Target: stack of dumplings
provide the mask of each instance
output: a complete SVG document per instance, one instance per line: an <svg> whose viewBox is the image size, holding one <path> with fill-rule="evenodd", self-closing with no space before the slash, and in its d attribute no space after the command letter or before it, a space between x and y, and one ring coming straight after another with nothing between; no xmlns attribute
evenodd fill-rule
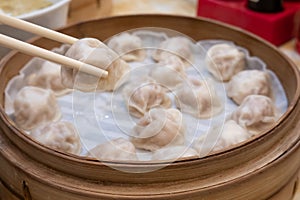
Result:
<svg viewBox="0 0 300 200"><path fill-rule="evenodd" d="M128 33L124 32L113 37L105 44L94 38L84 38L79 40L72 45L62 48L63 53L69 57L108 71L108 77L97 77L63 66L44 60L38 69L24 75L24 85L6 99L13 99L13 119L17 127L24 130L30 138L52 149L68 154L73 154L95 158L101 161L120 161L125 162L149 160L157 162L200 157L227 149L240 144L265 131L275 124L282 113L277 106L278 94L274 87L275 83L270 71L262 67L249 65L249 54L233 44L225 42L212 43L204 56L195 49L197 45L186 37L182 36L169 37L162 41L155 50L144 48L149 41L156 39L146 40L142 39L137 32ZM91 106L97 119L104 124L101 137L112 138L104 143L96 140L97 133L94 128L81 128L85 133L78 132L74 123L74 117L77 113L69 113L64 110L72 108L73 95L78 90L80 95L88 95L92 91L95 95L95 105ZM127 119L122 119L129 128L122 130L117 126L107 127L115 122L112 108L120 112L125 112ZM146 68L142 75L132 72L143 64ZM148 155L147 159L139 157L141 152ZM117 98L117 104L111 104L113 98ZM85 111L80 111L80 117L84 117ZM85 107L85 101L81 100L80 104ZM86 150L82 146L87 140ZM223 99L222 92L227 92Z"/></svg>

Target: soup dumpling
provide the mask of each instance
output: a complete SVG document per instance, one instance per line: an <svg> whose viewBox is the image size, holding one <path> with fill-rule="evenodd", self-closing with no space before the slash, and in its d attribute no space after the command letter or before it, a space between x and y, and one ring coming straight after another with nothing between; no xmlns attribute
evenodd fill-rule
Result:
<svg viewBox="0 0 300 200"><path fill-rule="evenodd" d="M235 121L241 126L247 129L252 134L256 134L260 132L265 130L276 122L279 116L279 114L272 100L268 97L261 95L250 95L245 98L241 104L231 115L231 119Z"/></svg>
<svg viewBox="0 0 300 200"><path fill-rule="evenodd" d="M14 111L15 109L14 115L16 124L21 128L25 130L30 130L35 128L40 125L53 121L55 121L60 118L61 114L60 109L57 103L54 93L50 90L46 90L41 88L30 86L26 86L19 91L16 96L14 102Z"/></svg>
<svg viewBox="0 0 300 200"><path fill-rule="evenodd" d="M195 149L184 146L170 146L168 147L162 148L157 150L154 152L153 153L151 160L175 160L183 158L192 157L199 157L197 152Z"/></svg>
<svg viewBox="0 0 300 200"><path fill-rule="evenodd" d="M171 109L154 108L149 111L145 116L138 121L136 125L133 129L133 132L131 141L137 148L151 151L155 151L163 147L166 147L170 145L180 145L184 144L185 128L183 121L181 112L179 110L171 108Z"/></svg>
<svg viewBox="0 0 300 200"><path fill-rule="evenodd" d="M124 60L129 62L134 61L142 61L144 60L146 56L146 52L142 47L142 40L137 36L127 33L122 33L110 39L107 45L110 48L119 54Z"/></svg>
<svg viewBox="0 0 300 200"><path fill-rule="evenodd" d="M237 104L241 104L244 98L250 95L256 94L258 95L262 95L270 97L272 92L271 91L271 87L270 78L267 72L258 70L246 70L240 72L233 76L229 83L228 84L227 89L227 93L228 97L232 98Z"/></svg>
<svg viewBox="0 0 300 200"><path fill-rule="evenodd" d="M158 83L162 85L166 88L171 91L172 90L178 85L183 82L186 78L185 68L184 64L181 59L176 56L175 56L170 55L172 56L170 56L163 60L159 61L158 66L153 67L150 72L150 77L154 79Z"/></svg>
<svg viewBox="0 0 300 200"><path fill-rule="evenodd" d="M68 153L75 154L79 155L81 151L81 143L79 135L76 129L72 123L64 121L60 121L60 122L51 123L46 125L47 126L41 126L35 129L31 132L30 137L38 141L44 145L50 148L63 152Z"/></svg>
<svg viewBox="0 0 300 200"><path fill-rule="evenodd" d="M66 87L71 88L77 89L85 92L89 92L97 90L108 91L114 90L118 82L129 70L129 66L124 60L120 59L116 53L110 49L97 39L87 38L82 39L74 43L66 53L66 56L94 66L105 70L108 72L108 76L106 78L100 77L96 77L80 71L62 66L61 73L62 82Z"/></svg>
<svg viewBox="0 0 300 200"><path fill-rule="evenodd" d="M224 126L221 125L215 126L211 129L206 137L203 135L198 140L194 145L194 147L201 155L212 152L223 150L237 144L245 141L251 137L251 136L247 131L246 129L242 127L234 121L233 120L229 120L224 123Z"/></svg>
<svg viewBox="0 0 300 200"><path fill-rule="evenodd" d="M165 59L171 55L176 56L180 58L185 62L186 61L191 61L193 53L192 52L192 43L188 38L181 36L175 36L177 37L172 37L167 39L161 43L157 49L158 50L155 50L152 56L155 61L160 61Z"/></svg>
<svg viewBox="0 0 300 200"><path fill-rule="evenodd" d="M171 107L171 100L166 93L163 87L162 87L158 84L154 82L150 81L140 85L141 84L131 86L127 89L124 96L125 96L125 100L130 114L134 116L139 118L141 117L152 108L158 107L169 108Z"/></svg>
<svg viewBox="0 0 300 200"><path fill-rule="evenodd" d="M179 86L175 91L176 96L175 101L177 108L181 110L182 112L190 114L195 117L200 118L209 118L218 114L223 110L223 105L215 90L210 81L199 80L195 79L190 79L189 81Z"/></svg>
<svg viewBox="0 0 300 200"><path fill-rule="evenodd" d="M61 82L61 75L60 70L61 72L61 66L55 63L49 61L45 61L41 66L41 67L37 72L32 74L28 77L26 81L28 86L34 86L46 89L51 89L57 96L62 95L68 92L69 91Z"/></svg>
<svg viewBox="0 0 300 200"><path fill-rule="evenodd" d="M99 145L95 147L89 151L88 156L98 158L96 159L108 161L109 160L120 161L133 160L138 160L135 147L131 142L125 139L121 138L116 138L118 139L115 139Z"/></svg>
<svg viewBox="0 0 300 200"><path fill-rule="evenodd" d="M245 54L242 52L236 47L232 45L224 44L216 44L209 49L206 56L205 61L206 62L208 71L218 80L221 81L229 81L233 75L234 75L245 68L246 64L245 58Z"/></svg>

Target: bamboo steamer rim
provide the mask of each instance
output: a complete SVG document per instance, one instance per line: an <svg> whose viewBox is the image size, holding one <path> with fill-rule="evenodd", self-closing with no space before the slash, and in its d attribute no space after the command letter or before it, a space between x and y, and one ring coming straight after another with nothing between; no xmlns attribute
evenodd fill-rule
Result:
<svg viewBox="0 0 300 200"><path fill-rule="evenodd" d="M258 174L263 173L267 171L273 171L269 169L278 167L278 164L283 164L286 160L290 159L287 155L286 157L282 157L271 162L259 169L243 176L239 177L238 179L234 179L230 180L225 183L222 183L215 185L210 186L209 189L217 189L220 187L229 185L233 183L237 184L242 181L246 181L254 174ZM60 185L50 180L46 179L41 179L40 174L35 173L35 169L24 170L24 173L31 178L39 182L54 188L75 194L82 194L82 191L80 191L75 187L71 185ZM179 195L184 196L193 195L194 192L199 192L204 191L209 188L202 188L200 189L189 189L179 192L175 192L171 194L175 196ZM111 197L123 199L125 195L107 192L102 192L101 195L102 198L111 198ZM99 198L98 193L93 190L84 190L85 197ZM287 153L290 154L294 154L297 150L299 153L300 145L300 140L298 140L297 144L292 147ZM157 196L157 198L170 198L170 194L166 193L162 193ZM142 193L141 196L126 196L126 199L130 197L130 199L144 197ZM291 170L295 172L295 165ZM19 169L22 170L21 166L18 166ZM285 170L286 174L290 170ZM297 172L299 167L297 167Z"/></svg>
<svg viewBox="0 0 300 200"><path fill-rule="evenodd" d="M173 15L165 14L135 14L133 15L123 15L119 16L105 17L100 19L88 20L77 23L71 24L59 30L62 30L70 28L74 26L81 26L85 24L90 22L110 20L115 19L115 20L119 19L132 18L141 17L139 18L148 17L152 17L171 18L174 20L178 18L190 20L201 21L226 28L230 29L243 35L251 38L256 40L271 49L286 60L292 68L296 78L297 85L300 86L300 75L296 65L285 55L279 51L277 47L261 38L240 28L230 25L214 20L206 18L201 17L193 18L195 17ZM148 162L143 161L141 162L135 162L127 163L115 161L103 161L99 162L98 160L81 156L66 153L55 150L41 144L32 139L28 136L20 129L16 127L14 123L5 112L3 107L1 104L0 109L0 118L6 123L7 127L17 134L17 136L31 145L43 151L48 154L52 154L58 157L65 159L88 164L95 165L103 165L102 162L108 163L111 166L128 166L128 167L153 165L157 166L164 164L164 162L154 162L156 161ZM233 146L230 148L223 151L219 151L213 154L200 158L194 158L178 160L170 165L179 165L183 163L209 159L216 159L220 156L228 152L234 151L239 148L255 141L262 139L265 135L272 134L272 130L274 130L294 111L296 106L299 102L300 94L300 87L297 87L294 95L291 101L289 101L289 105L286 111L277 121L272 127L254 137L243 142ZM15 51L12 51L0 61L0 66L3 66L19 52ZM42 37L36 37L27 41L30 43L32 43L40 39ZM2 72L4 67L0 67L0 75Z"/></svg>

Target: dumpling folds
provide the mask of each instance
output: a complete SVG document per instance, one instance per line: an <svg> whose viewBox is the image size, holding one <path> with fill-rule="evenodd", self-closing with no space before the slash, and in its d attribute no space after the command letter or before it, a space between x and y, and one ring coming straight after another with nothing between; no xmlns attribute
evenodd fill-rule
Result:
<svg viewBox="0 0 300 200"><path fill-rule="evenodd" d="M192 61L193 57L192 48L192 43L188 38L181 36L175 36L177 37L172 37L167 39L161 43L157 49L158 50L155 50L152 56L155 61L159 61L163 60L172 55L174 56L174 55L180 58L185 62L190 61Z"/></svg>
<svg viewBox="0 0 300 200"><path fill-rule="evenodd" d="M50 89L58 96L62 95L70 91L69 89L68 89L62 84L61 79L61 75L60 70L61 72L61 66L58 64L49 61L45 61L41 66L41 67L37 72L32 74L27 78L26 83L26 84L30 86L34 86L46 89Z"/></svg>
<svg viewBox="0 0 300 200"><path fill-rule="evenodd" d="M212 129L206 136L206 138L204 135L200 137L198 141L194 144L194 148L197 150L200 155L204 155L209 153L226 149L232 146L240 143L245 141L250 138L251 135L247 132L247 130L242 127L232 120L230 120L225 122L224 126L221 125L215 126Z"/></svg>
<svg viewBox="0 0 300 200"><path fill-rule="evenodd" d="M185 68L184 64L181 59L176 56L170 56L165 59L160 61L157 66L153 67L150 72L150 77L154 79L158 83L160 84L168 90L171 91L179 84L183 82L186 78Z"/></svg>
<svg viewBox="0 0 300 200"><path fill-rule="evenodd" d="M31 132L30 137L31 137L47 147L63 152L68 153L75 154L79 155L81 151L81 144L79 135L76 129L73 124L69 122L62 121L60 122L52 123L48 124L45 126L41 126Z"/></svg>
<svg viewBox="0 0 300 200"><path fill-rule="evenodd" d="M209 118L218 114L223 110L223 105L214 88L209 80L207 81L202 80L202 81L194 79L190 79L190 81L186 82L178 87L175 92L176 96L175 101L177 108L181 110L182 112L190 114L195 117L200 118Z"/></svg>
<svg viewBox="0 0 300 200"><path fill-rule="evenodd" d="M56 98L54 94L51 90L46 90L41 88L30 86L26 86L19 91L16 96L14 102L14 115L16 124L21 128L25 130L30 130L36 128L36 127L49 122L58 120L61 115L60 109L57 103Z"/></svg>
<svg viewBox="0 0 300 200"><path fill-rule="evenodd" d="M218 80L221 81L229 81L233 75L234 75L245 68L246 64L245 58L245 54L242 52L236 47L231 45L225 44L219 44L212 46L207 52L206 58L205 59L205 63L206 61L208 71Z"/></svg>
<svg viewBox="0 0 300 200"><path fill-rule="evenodd" d="M125 73L129 71L129 67L127 63L118 57L116 53L110 49L97 39L85 38L86 39L81 39L74 43L66 53L66 56L108 71L108 77L96 77L79 71L75 69L71 69L64 66L62 66L61 73L62 82L66 87L71 88L77 89L85 92L89 92L97 90L108 91L114 90L119 80L121 80Z"/></svg>
<svg viewBox="0 0 300 200"><path fill-rule="evenodd" d="M110 48L119 54L124 60L129 62L134 61L142 61L144 60L146 56L146 52L142 47L142 41L139 37L125 32L111 38L107 44L109 48Z"/></svg>
<svg viewBox="0 0 300 200"><path fill-rule="evenodd" d="M272 100L268 97L260 95L250 95L245 98L241 104L231 115L231 119L235 121L241 126L245 128L252 134L256 134L267 129L276 122L279 117L279 114Z"/></svg>
<svg viewBox="0 0 300 200"><path fill-rule="evenodd" d="M151 160L177 160L182 158L195 157L199 157L197 152L195 149L184 146L170 146L168 147L159 149L153 153Z"/></svg>
<svg viewBox="0 0 300 200"><path fill-rule="evenodd" d="M180 145L184 144L185 136L185 125L184 125L181 112L176 109L162 109L156 108L150 110L145 116L138 121L136 125L133 129L132 137L131 141L137 148L151 151L155 151L161 148L166 147L170 145Z"/></svg>
<svg viewBox="0 0 300 200"><path fill-rule="evenodd" d="M170 108L171 106L171 100L169 97L166 93L163 87L162 87L158 84L152 81L149 81L142 84L138 84L130 85L125 91L124 97L130 114L138 118L142 117L147 112L152 108L159 107L166 108Z"/></svg>
<svg viewBox="0 0 300 200"><path fill-rule="evenodd" d="M129 160L133 161L138 160L135 147L131 142L122 138L119 138L112 140L103 144L101 144L95 147L91 150L89 151L88 156L98 158L96 159L107 161L111 160L118 161L125 161Z"/></svg>
<svg viewBox="0 0 300 200"><path fill-rule="evenodd" d="M228 84L227 89L227 93L228 97L232 98L237 104L241 104L241 103L245 97L256 94L271 97L272 93L271 88L271 84L269 75L266 71L254 70L246 70L240 72L233 76L229 83Z"/></svg>

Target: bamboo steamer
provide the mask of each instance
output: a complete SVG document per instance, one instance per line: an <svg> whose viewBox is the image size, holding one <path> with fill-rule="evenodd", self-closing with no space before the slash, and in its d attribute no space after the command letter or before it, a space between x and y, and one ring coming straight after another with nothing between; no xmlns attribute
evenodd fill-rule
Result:
<svg viewBox="0 0 300 200"><path fill-rule="evenodd" d="M23 199L30 200L59 199L70 200L121 199L167 199L242 200L288 200L292 198L296 190L300 165L300 123L299 106L300 85L299 73L295 65L291 62L273 46L255 36L233 27L202 18L194 18L164 15L135 15L108 18L85 22L62 29L64 33L80 38L85 37L94 37L103 40L117 33L130 29L142 27L160 27L169 28L183 33L196 40L207 39L218 39L233 40L238 45L246 47L253 56L258 56L267 63L268 67L275 72L282 83L287 95L289 102L288 110L271 129L252 139L229 150L198 159L180 160L158 170L146 173L128 173L116 170L96 160L61 153L40 145L28 137L19 130L4 112L3 107L5 99L4 92L7 82L32 58L23 54L14 52L2 60L0 75L0 106L0 191L2 199ZM113 162L111 166L120 167L139 172L161 166L157 163L123 163ZM34 44L49 49L60 45L59 43L43 38L38 38L30 41Z"/></svg>

